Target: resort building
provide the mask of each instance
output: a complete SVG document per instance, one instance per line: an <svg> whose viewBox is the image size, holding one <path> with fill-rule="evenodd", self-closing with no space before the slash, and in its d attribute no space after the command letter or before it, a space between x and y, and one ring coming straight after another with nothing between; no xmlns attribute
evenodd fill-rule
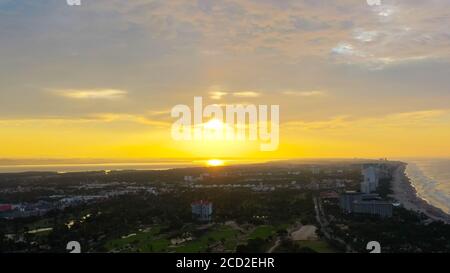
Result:
<svg viewBox="0 0 450 273"><path fill-rule="evenodd" d="M382 201L355 201L353 204L353 212L359 214L366 214L377 215L381 217L392 217L393 211L393 206L391 203Z"/></svg>
<svg viewBox="0 0 450 273"><path fill-rule="evenodd" d="M391 217L393 212L393 206L390 202L382 201L378 194L368 194L356 192L347 192L340 195L340 206L343 212L349 214L355 213L358 214L366 214L377 215L381 217Z"/></svg>
<svg viewBox="0 0 450 273"><path fill-rule="evenodd" d="M354 201L360 200L361 193L356 192L352 191L350 191L340 195L340 206L344 213L351 213L353 210L353 205Z"/></svg>

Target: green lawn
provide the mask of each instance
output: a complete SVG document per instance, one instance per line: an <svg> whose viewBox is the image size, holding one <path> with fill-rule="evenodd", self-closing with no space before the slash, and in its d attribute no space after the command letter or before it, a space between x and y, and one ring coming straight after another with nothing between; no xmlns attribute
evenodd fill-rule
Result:
<svg viewBox="0 0 450 273"><path fill-rule="evenodd" d="M150 231L146 232L140 232L136 233L136 235L124 238L115 239L107 242L105 246L109 251L114 250L121 250L128 249L133 251L146 252L165 252L167 249L170 243L163 235L159 235L160 231L160 227L154 226Z"/></svg>
<svg viewBox="0 0 450 273"><path fill-rule="evenodd" d="M223 242L223 247L228 251L234 251L237 244L236 236L238 232L230 227L221 225L213 228L200 237L176 247L171 247L170 239L164 234L160 234L160 227L154 227L148 232L138 232L136 235L125 238L114 239L106 243L105 248L110 251L114 250L119 251L132 252L136 251L143 252L170 252L174 251L180 253L190 253L205 252L208 247Z"/></svg>
<svg viewBox="0 0 450 273"><path fill-rule="evenodd" d="M214 245L222 241L224 242L224 246L226 250L233 251L237 245L236 236L239 232L227 226L218 226L204 234L204 235L185 244L176 248L175 251L179 253L192 253L205 252L209 245Z"/></svg>
<svg viewBox="0 0 450 273"><path fill-rule="evenodd" d="M330 246L327 242L323 241L301 241L297 243L302 247L307 247L319 253L336 253L337 251Z"/></svg>
<svg viewBox="0 0 450 273"><path fill-rule="evenodd" d="M259 238L264 240L275 234L276 230L273 226L269 226L265 225L263 226L259 226L249 235L248 239L254 239Z"/></svg>

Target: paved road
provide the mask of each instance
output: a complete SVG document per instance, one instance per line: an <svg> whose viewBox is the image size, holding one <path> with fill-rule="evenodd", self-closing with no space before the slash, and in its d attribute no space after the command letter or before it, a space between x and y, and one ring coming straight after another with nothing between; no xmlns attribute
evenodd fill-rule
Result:
<svg viewBox="0 0 450 273"><path fill-rule="evenodd" d="M279 239L278 237L275 243L267 252L268 253L273 253L274 250L280 245L281 241L280 237Z"/></svg>
<svg viewBox="0 0 450 273"><path fill-rule="evenodd" d="M331 229L329 227L329 223L325 216L321 201L320 199L315 197L313 200L314 202L315 211L316 215L316 219L319 224L321 228L322 233L324 234L326 238L330 240L334 240L346 246L346 252L354 252L353 250L345 241L338 237L333 236L332 233Z"/></svg>

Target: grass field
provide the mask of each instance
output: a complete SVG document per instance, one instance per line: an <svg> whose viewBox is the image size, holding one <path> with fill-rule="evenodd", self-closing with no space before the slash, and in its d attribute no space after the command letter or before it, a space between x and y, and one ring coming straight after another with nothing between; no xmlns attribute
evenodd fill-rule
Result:
<svg viewBox="0 0 450 273"><path fill-rule="evenodd" d="M232 251L236 248L237 242L236 236L238 235L238 231L235 230L230 227L221 225L216 227L209 231L200 237L181 246L175 248L175 251L181 253L195 253L202 252L206 251L209 246L215 245L218 243L223 243L224 249L228 251Z"/></svg>
<svg viewBox="0 0 450 273"><path fill-rule="evenodd" d="M160 227L155 227L151 228L149 232L139 232L135 235L117 239L109 241L105 246L108 251L116 250L120 251L124 251L131 250L129 251L150 252L165 252L170 244L169 240L164 237L163 235L159 235L160 231Z"/></svg>
<svg viewBox="0 0 450 273"><path fill-rule="evenodd" d="M257 238L265 240L266 239L275 234L276 230L273 226L269 226L265 225L266 226L259 226L249 235L248 239L255 239Z"/></svg>
<svg viewBox="0 0 450 273"><path fill-rule="evenodd" d="M139 251L140 252L167 252L190 253L205 252L209 247L221 244L223 249L226 251L234 251L236 247L238 231L230 227L223 225L218 225L207 231L201 236L178 246L172 246L169 238L164 234L160 234L161 227L153 227L147 232L139 232L134 235L112 240L106 243L105 247L108 251L131 252Z"/></svg>
<svg viewBox="0 0 450 273"><path fill-rule="evenodd" d="M330 246L327 242L323 241L302 241L297 243L302 247L307 247L319 253L336 253L337 251Z"/></svg>
<svg viewBox="0 0 450 273"><path fill-rule="evenodd" d="M275 238L278 227L268 225L258 226L248 234L241 234L238 230L226 225L215 225L191 241L188 241L177 246L171 244L169 235L165 234L161 234L161 227L157 226L152 227L150 230L137 232L128 236L112 240L106 243L105 246L108 251L129 252L166 252L189 253L194 253L205 252L209 249L227 252L235 252L237 245L253 239L259 239L266 240L270 238ZM303 247L308 247L318 252L335 252L326 242L318 241L303 241L298 243ZM189 229L195 228L191 226Z"/></svg>

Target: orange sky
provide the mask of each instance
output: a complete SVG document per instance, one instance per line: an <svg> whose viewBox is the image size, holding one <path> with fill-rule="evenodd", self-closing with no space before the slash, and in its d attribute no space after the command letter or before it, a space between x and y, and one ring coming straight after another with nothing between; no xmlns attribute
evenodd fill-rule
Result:
<svg viewBox="0 0 450 273"><path fill-rule="evenodd" d="M0 159L11 158L103 158L124 160L174 158L253 158L257 159L318 157L450 157L450 31L450 1L383 1L381 6L369 6L365 0L326 1L233 0L229 1L118 1L90 1L76 8L68 6L62 1L44 0L40 1L0 1L0 38L0 72ZM203 96L205 104L280 105L280 145L275 152L260 152L258 142L189 142L172 140L170 109L179 103L192 106L194 96Z"/></svg>

